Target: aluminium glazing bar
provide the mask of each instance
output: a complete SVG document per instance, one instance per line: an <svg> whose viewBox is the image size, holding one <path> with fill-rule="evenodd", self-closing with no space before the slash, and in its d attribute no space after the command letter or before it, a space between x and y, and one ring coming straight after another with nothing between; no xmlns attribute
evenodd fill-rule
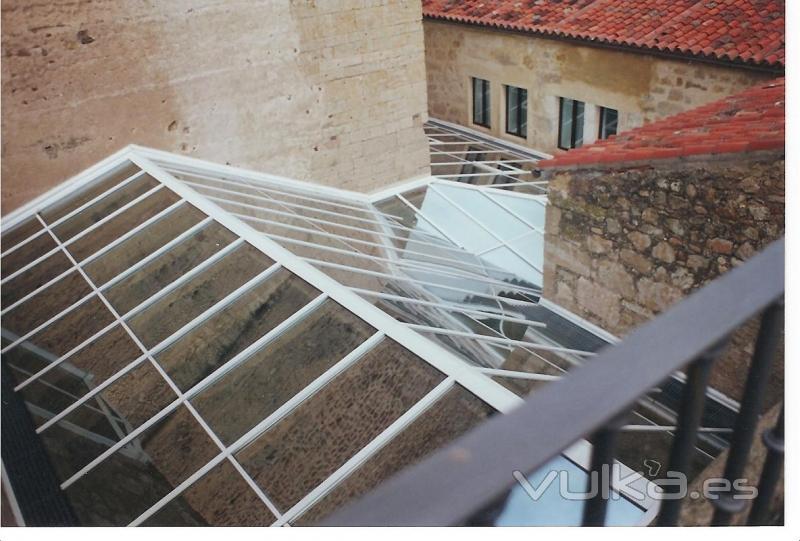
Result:
<svg viewBox="0 0 800 541"><path fill-rule="evenodd" d="M311 247L326 251L393 265L404 266L424 272L446 276L459 277L493 286L498 286L504 289L512 289L529 293L537 296L541 295L541 290L534 289L475 274L468 271L460 272L441 267L427 266L422 262L400 259L394 260L373 255L350 251L320 244L293 239L279 235L266 234L271 238L292 244Z"/></svg>
<svg viewBox="0 0 800 541"><path fill-rule="evenodd" d="M257 224L261 223L295 231L306 232L332 239L339 240L349 243L362 244L368 246L390 250L402 254L409 254L430 259L441 260L451 266L471 267L485 271L485 266L476 264L419 251L406 248L400 248L389 243L378 243L339 235L322 230L314 229L310 229L306 227L287 224L280 222L263 218L259 218L231 212L229 214L245 222L251 222ZM513 273L497 268L495 273L501 273L510 276L515 276ZM257 230L261 234L267 236L272 236L272 234L265 231ZM475 256L469 252L464 251L462 255L473 257ZM414 240L409 240L409 243L414 243Z"/></svg>
<svg viewBox="0 0 800 541"><path fill-rule="evenodd" d="M279 263L275 263L220 300L147 351L150 356L155 356L203 323L235 302L250 290L269 278L281 268ZM147 356L143 355L127 365L117 373L93 389L82 398L80 402L72 404L47 423L38 429L37 433L41 432L78 407L84 402L103 390L131 369L146 360ZM65 359L59 359L54 363L45 367L36 374L18 386L18 390L61 363ZM118 325L116 321L109 326Z"/></svg>
<svg viewBox="0 0 800 541"><path fill-rule="evenodd" d="M407 326L420 332L453 336L458 336L495 343L513 346L518 346L541 350L572 354L575 355L589 357L596 355L594 352L590 352L530 342L505 338L482 335L468 332L449 329L445 329L423 325L413 324L404 324Z"/></svg>
<svg viewBox="0 0 800 541"><path fill-rule="evenodd" d="M72 237L64 243L66 246L70 245L95 230L101 227L111 220L141 201L163 188L163 185L159 184L158 185L132 200L128 203L111 213L107 216L83 230L83 231ZM59 251L56 247L26 265L18 270L0 279L0 285L3 284L33 267Z"/></svg>
<svg viewBox="0 0 800 541"><path fill-rule="evenodd" d="M96 259L127 240L143 229L165 217L182 205L185 201L179 200L142 223L80 262L79 265L85 265ZM13 303L0 311L0 315L4 314L57 282L75 270L75 266L70 268Z"/></svg>
<svg viewBox="0 0 800 541"><path fill-rule="evenodd" d="M483 293L463 288L396 275L334 263L312 258L300 258L301 260L306 261L316 266L332 268L388 279L388 280L409 282L414 284L464 293L473 296L491 299L501 301L509 304L522 305L529 305L536 306L536 302L522 300Z"/></svg>
<svg viewBox="0 0 800 541"><path fill-rule="evenodd" d="M124 446L177 408L186 401L190 400L195 396L232 369L250 358L252 354L258 351L323 303L327 299L327 295L322 293L280 324L205 377L184 393L182 398L178 398L168 405L113 446L102 453L60 485L63 490L67 488L120 448Z"/></svg>
<svg viewBox="0 0 800 541"><path fill-rule="evenodd" d="M365 206L357 206L348 204L338 199L327 199L310 196L306 193L281 189L279 184L270 184L271 188L260 182L257 189L264 192L278 194L304 200L355 211L361 212L365 214L372 214L373 210ZM214 176L181 169L182 168L170 165L164 167L165 171L179 175L177 179L183 182L188 182L179 176L182 175L188 175L196 178L243 186L252 189L256 189L251 182L258 182L252 179L247 179L243 176ZM318 185L309 182L306 189L309 192L313 192ZM382 212L381 210L375 212L391 217L401 219L402 217Z"/></svg>
<svg viewBox="0 0 800 541"><path fill-rule="evenodd" d="M503 239L492 230L473 216L460 205L451 199L450 197L438 190L433 183L429 188L438 194L460 212L497 240L504 243ZM532 262L520 252L512 246L506 244L506 247L512 252L538 272L543 274L543 270L537 265Z"/></svg>
<svg viewBox="0 0 800 541"><path fill-rule="evenodd" d="M419 299L358 288L350 287L351 290L361 295L395 301L402 303L414 304L433 307L465 314L472 314L481 317L486 317L494 319L536 327L544 328L548 327L545 323L501 314L495 312L464 307L460 305L449 303L444 301L438 302L423 300Z"/></svg>
<svg viewBox="0 0 800 541"><path fill-rule="evenodd" d="M254 200L264 201L272 205L280 205L286 207L302 209L330 216L376 225L383 225L380 221L367 218L362 218L354 216L350 214L346 214L286 201L269 196L252 194L211 185L181 179L181 181L190 186L195 188L206 189L226 194L239 196ZM232 184L240 186L249 190L261 191L268 192L263 188L247 184L243 184L221 180L209 179L213 182ZM407 231L413 231L415 230L399 224L391 227ZM298 214L299 217L305 217L301 214Z"/></svg>
<svg viewBox="0 0 800 541"><path fill-rule="evenodd" d="M362 465L398 436L409 426L428 411L454 387L455 383L452 378L447 377L419 400L373 439L312 490L272 525L277 526L283 526L296 519L332 490L341 482L352 474Z"/></svg>
<svg viewBox="0 0 800 541"><path fill-rule="evenodd" d="M209 471L217 464L226 458L231 457L232 463L239 465L234 455L241 449L280 420L284 418L345 370L358 361L382 341L384 337L383 333L378 331L352 351L324 372L272 413L229 446L223 448L223 452L188 478L141 515L131 522L129 526L138 526L156 513ZM276 516L281 517L280 512Z"/></svg>
<svg viewBox="0 0 800 541"><path fill-rule="evenodd" d="M140 170L112 187L56 220L49 226L55 227L66 221L116 191L121 189L141 176L146 173ZM0 257L4 257L46 232L42 229L13 246L1 254Z"/></svg>
<svg viewBox="0 0 800 541"><path fill-rule="evenodd" d="M302 216L295 213L276 210L213 196L206 194L201 194L212 202L235 206L243 208L252 209L257 211L296 219L299 218L305 221L357 232L372 235L379 237L406 242L407 238L371 229L366 229L358 227L341 224L322 219ZM432 247L441 250L460 252L460 248L450 247L443 243L442 244L432 243L415 239L413 242L418 244Z"/></svg>
<svg viewBox="0 0 800 541"><path fill-rule="evenodd" d="M213 219L207 216L205 219L191 227L174 239L170 241L148 256L133 265L101 286L100 290L104 291L128 276L132 274L173 248L207 225ZM111 323L69 351L35 374L35 378L27 380L16 387L15 391L19 390L31 381L51 369L52 366L60 364L114 327L116 323Z"/></svg>

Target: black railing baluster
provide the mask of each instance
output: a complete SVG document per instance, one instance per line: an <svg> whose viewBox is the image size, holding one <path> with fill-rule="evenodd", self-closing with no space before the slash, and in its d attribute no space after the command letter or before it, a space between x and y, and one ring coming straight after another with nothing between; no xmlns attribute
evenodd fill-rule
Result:
<svg viewBox="0 0 800 541"><path fill-rule="evenodd" d="M728 482L729 490L711 501L715 508L711 525L720 526L729 524L734 514L744 511L747 501L737 497L738 493L733 487L734 481L741 478L744 472L754 437L762 403L772 364L778 345L783 325L784 306L782 300L767 308L762 317L754 352L746 383L740 410L736 420L728 458L723 476Z"/></svg>
<svg viewBox="0 0 800 541"><path fill-rule="evenodd" d="M582 526L605 526L605 521L608 501L611 495L612 468L614 460L617 439L620 427L624 424L624 417L620 416L610 422L602 429L597 432L594 439L587 485L587 492L597 490L584 504ZM596 480L596 486L593 485Z"/></svg>
<svg viewBox="0 0 800 541"><path fill-rule="evenodd" d="M784 446L784 410L782 409L775 426L770 430L763 432L763 441L768 450L758 486L758 495L754 501L748 519L748 525L766 525L770 506L783 468Z"/></svg>
<svg viewBox="0 0 800 541"><path fill-rule="evenodd" d="M711 368L715 360L722 352L727 343L727 339L709 350L691 364L688 371L686 383L684 387L677 419L678 426L671 449L668 464L668 471L681 473L685 475L688 470L702 416L705 403L706 390ZM673 498L662 500L657 525L662 526L672 526L676 524L679 518L683 499ZM670 483L664 488L665 492L674 494L681 489L678 485Z"/></svg>

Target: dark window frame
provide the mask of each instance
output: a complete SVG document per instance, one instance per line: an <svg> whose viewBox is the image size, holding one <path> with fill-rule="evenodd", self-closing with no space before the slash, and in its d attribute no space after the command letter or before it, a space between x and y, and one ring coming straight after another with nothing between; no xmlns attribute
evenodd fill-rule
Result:
<svg viewBox="0 0 800 541"><path fill-rule="evenodd" d="M472 124L487 128L491 128L491 98L490 81L476 77L471 77L472 83ZM481 92L483 102L483 106L481 111L482 121L479 121L477 114L478 110L476 98L476 87L479 81L480 82Z"/></svg>
<svg viewBox="0 0 800 541"><path fill-rule="evenodd" d="M578 113L578 105L579 103L584 105L584 112L585 110L585 103L575 99L559 97L559 114L557 147L562 150L568 150L576 148L577 124L575 121ZM571 122L570 145L568 148L561 145L564 123L563 112L564 100L571 100L572 104L571 115Z"/></svg>
<svg viewBox="0 0 800 541"><path fill-rule="evenodd" d="M612 135L616 135L618 133L618 129L619 111L615 109L602 106L600 106L599 125L598 136L598 140L602 140L606 139ZM606 115L608 111L614 111L617 116L617 124L615 127L613 134L604 134L604 127L606 120Z"/></svg>
<svg viewBox="0 0 800 541"><path fill-rule="evenodd" d="M525 139L527 139L527 104L528 96L527 89L510 85L505 85L505 133ZM514 131L510 130L511 118L510 98L512 89L516 90L518 94L525 97L518 101L516 124L518 130ZM524 102L524 108L522 105Z"/></svg>

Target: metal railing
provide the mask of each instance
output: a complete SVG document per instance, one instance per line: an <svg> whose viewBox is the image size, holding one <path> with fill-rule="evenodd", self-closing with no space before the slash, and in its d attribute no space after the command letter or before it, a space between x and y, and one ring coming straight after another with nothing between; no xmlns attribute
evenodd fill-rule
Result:
<svg viewBox="0 0 800 541"><path fill-rule="evenodd" d="M782 238L742 265L711 282L658 317L634 330L618 345L604 349L597 357L529 397L523 405L506 415L497 415L434 455L396 475L359 500L348 504L320 524L325 526L364 525L410 526L425 525L434 526L474 524L477 516L503 498L515 483L511 471L534 472L578 440L590 437L594 443L589 470L595 475L613 463L615 440L623 418L640 398L679 369L686 369L687 377L678 414L677 429L671 446L668 471L686 473L702 413L710 371L732 333L756 316L762 317L723 476L731 487L710 502L714 505L713 525L727 525L735 515L744 511L748 502L739 496L734 481L743 475L755 436L767 382L783 329L784 243ZM767 519L770 503L781 476L783 453L783 412L775 427L762 435L768 452L747 524L763 524ZM583 526L604 525L607 501L600 491L583 505ZM675 525L679 518L683 499L663 499L655 524Z"/></svg>

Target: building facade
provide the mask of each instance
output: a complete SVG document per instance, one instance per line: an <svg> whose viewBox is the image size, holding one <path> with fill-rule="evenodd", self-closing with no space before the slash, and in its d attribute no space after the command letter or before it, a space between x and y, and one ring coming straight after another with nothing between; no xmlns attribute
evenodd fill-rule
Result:
<svg viewBox="0 0 800 541"><path fill-rule="evenodd" d="M770 47L746 34L717 39L734 46L733 52L761 47L765 50L760 59L744 54L731 58L716 50L688 50L660 51L646 43L634 46L618 34L608 35L595 30L579 33L571 27L569 12L555 22L526 23L557 4L547 2L514 11L513 2L462 3L458 5L430 0L423 2L429 109L431 117L467 126L481 132L544 152L555 154L728 96L771 78L783 70L781 55L769 55ZM587 29L613 15L614 6L606 6L578 19L578 24ZM632 32L651 33L641 12L628 14ZM771 18L765 25L783 36L783 21L782 16ZM592 1L577 3L591 9ZM711 22L720 17L708 15Z"/></svg>
<svg viewBox="0 0 800 541"><path fill-rule="evenodd" d="M426 91L420 3L414 2L336 0L324 2L257 1L234 6L223 0L175 1L151 5L138 2L80 1L64 5L3 2L2 131L2 211L9 211L124 146L135 143L205 159L358 190L370 190L400 180L429 173L427 144L422 127L426 117Z"/></svg>

